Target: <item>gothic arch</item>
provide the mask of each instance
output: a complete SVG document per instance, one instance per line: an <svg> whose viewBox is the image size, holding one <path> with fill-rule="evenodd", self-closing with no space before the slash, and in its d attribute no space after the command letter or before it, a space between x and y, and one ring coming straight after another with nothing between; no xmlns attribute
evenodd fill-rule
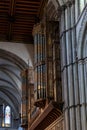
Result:
<svg viewBox="0 0 87 130"><path fill-rule="evenodd" d="M24 68L29 67L27 65L21 58L14 54L8 51L1 49L0 50L0 58L7 59L9 61L10 61L16 65L21 69L26 69Z"/></svg>
<svg viewBox="0 0 87 130"><path fill-rule="evenodd" d="M83 58L87 58L87 30L86 28L83 41L84 45L83 44L82 54ZM86 27L87 29L87 24Z"/></svg>
<svg viewBox="0 0 87 130"><path fill-rule="evenodd" d="M47 10L46 11L48 20L51 20L58 21L60 14L61 13L59 9L60 9L60 6L64 3L60 3L61 0L56 0L52 1L54 0L49 0L49 1L46 8Z"/></svg>
<svg viewBox="0 0 87 130"><path fill-rule="evenodd" d="M83 57L84 49L85 45L86 47L85 43L87 42L85 42L87 35L87 11L84 16L82 21L81 26L79 33L78 39L77 43L78 41L78 46L77 51L78 55L78 59L85 58Z"/></svg>
<svg viewBox="0 0 87 130"><path fill-rule="evenodd" d="M0 50L0 100L1 98L3 102L0 102L0 106L1 105L4 103L10 105L14 112L14 115L17 117L19 115L21 106L22 90L22 80L21 75L20 75L22 70L26 69L28 66L21 58L14 54L8 51L1 49Z"/></svg>
<svg viewBox="0 0 87 130"><path fill-rule="evenodd" d="M0 91L0 96L1 98L0 99L4 100L6 103L8 103L8 105L10 105L12 108L14 110L15 116L18 116L18 112L17 109L15 107L12 101L11 100L7 95L5 95L3 92ZM9 102L9 103L8 102Z"/></svg>
<svg viewBox="0 0 87 130"><path fill-rule="evenodd" d="M79 61L78 62L78 73L79 89L79 93L81 108L81 121L82 129L85 128L86 130L87 126L87 113L86 115L87 111L87 105L86 107L87 101L87 10L84 14L83 18L82 16L82 21L79 21L82 23L78 26L81 26L79 33L78 42L77 40L78 44L77 48L78 58ZM84 104L86 105L83 105Z"/></svg>

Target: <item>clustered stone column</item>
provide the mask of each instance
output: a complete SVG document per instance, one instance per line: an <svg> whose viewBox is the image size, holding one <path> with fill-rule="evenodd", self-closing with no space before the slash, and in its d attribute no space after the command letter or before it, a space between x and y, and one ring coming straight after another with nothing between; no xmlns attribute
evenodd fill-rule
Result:
<svg viewBox="0 0 87 130"><path fill-rule="evenodd" d="M83 71L84 73L83 65L83 61L81 61L78 58L77 60L77 49L76 32L76 28L75 23L76 25L75 10L75 3L74 1L72 2L68 2L63 6L61 7L62 11L61 18L61 32L60 36L61 46L61 63L62 79L63 91L64 109L64 114L65 130L87 130L87 121L86 104L86 99L87 101L85 94L85 89L84 85L85 79L84 81L84 76ZM87 95L87 92L86 93Z"/></svg>
<svg viewBox="0 0 87 130"><path fill-rule="evenodd" d="M81 115L81 119L82 129L85 130L86 130L87 127L85 126L87 125L86 122L87 124L86 119L86 106L85 99L86 101L85 96L85 90L84 85L85 87L84 77L84 73L83 66L84 68L83 63L83 62L84 61L80 60L78 66L78 70L81 70L77 72L79 73L79 90L80 94L79 92L80 98L80 102L81 108L80 106Z"/></svg>
<svg viewBox="0 0 87 130"><path fill-rule="evenodd" d="M3 105L1 103L0 108L0 127L2 127L3 117Z"/></svg>

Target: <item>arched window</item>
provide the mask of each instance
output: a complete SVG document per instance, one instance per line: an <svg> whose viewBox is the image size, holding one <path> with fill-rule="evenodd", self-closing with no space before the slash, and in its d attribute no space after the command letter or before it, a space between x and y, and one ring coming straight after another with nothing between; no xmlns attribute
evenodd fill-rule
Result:
<svg viewBox="0 0 87 130"><path fill-rule="evenodd" d="M11 123L11 108L8 106L6 106L5 111L5 125L6 127L10 127Z"/></svg>

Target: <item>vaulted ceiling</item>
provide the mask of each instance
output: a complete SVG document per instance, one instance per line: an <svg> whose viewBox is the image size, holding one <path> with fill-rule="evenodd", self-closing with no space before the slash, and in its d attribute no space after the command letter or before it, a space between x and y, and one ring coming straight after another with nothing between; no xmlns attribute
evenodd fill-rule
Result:
<svg viewBox="0 0 87 130"><path fill-rule="evenodd" d="M32 33L33 25L37 22L38 22L42 14L43 9L44 5L47 0L0 0L0 41L7 41L18 42L31 43L33 42Z"/></svg>
<svg viewBox="0 0 87 130"><path fill-rule="evenodd" d="M16 119L17 117L18 116L20 112L21 104L22 88L22 82L21 75L20 75L23 69L25 69L27 66L25 62L21 59L15 55L7 51L0 49L0 105L4 104L3 103L11 106L12 109Z"/></svg>

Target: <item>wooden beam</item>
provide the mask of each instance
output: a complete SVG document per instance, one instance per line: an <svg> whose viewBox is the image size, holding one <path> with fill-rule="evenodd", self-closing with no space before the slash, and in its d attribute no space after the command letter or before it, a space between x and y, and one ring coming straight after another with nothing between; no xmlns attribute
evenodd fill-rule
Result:
<svg viewBox="0 0 87 130"><path fill-rule="evenodd" d="M40 2L36 1L37 0L33 1L22 0L19 2L20 1L16 1L16 4L30 4L35 5L33 4L37 5L40 5Z"/></svg>
<svg viewBox="0 0 87 130"><path fill-rule="evenodd" d="M16 11L24 11L27 12L25 11L37 12L37 9L33 8L16 8Z"/></svg>
<svg viewBox="0 0 87 130"><path fill-rule="evenodd" d="M16 14L19 14L26 15L24 14L29 15L37 15L37 12L29 11L30 12L18 10L17 9Z"/></svg>
<svg viewBox="0 0 87 130"><path fill-rule="evenodd" d="M31 9L35 8L38 9L39 6L31 4L16 4L16 8L33 8Z"/></svg>

